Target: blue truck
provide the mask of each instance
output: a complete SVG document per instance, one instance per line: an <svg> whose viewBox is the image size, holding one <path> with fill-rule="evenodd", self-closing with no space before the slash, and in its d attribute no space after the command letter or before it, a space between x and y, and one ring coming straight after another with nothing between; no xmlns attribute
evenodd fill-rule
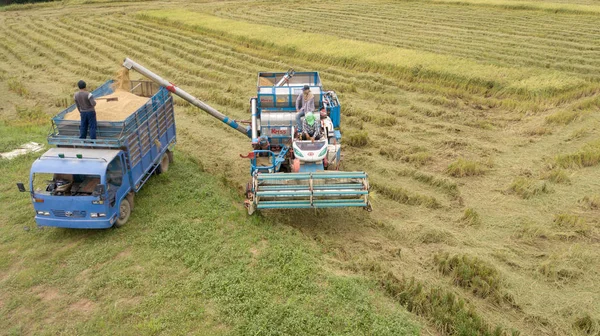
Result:
<svg viewBox="0 0 600 336"><path fill-rule="evenodd" d="M79 121L65 119L65 115L75 109L75 105L70 106L52 119L53 130L48 137L48 144L57 146L46 152L31 165L29 186L37 225L67 228L99 229L123 226L127 221L134 206L134 196L153 174L166 172L173 159L172 149L176 142L176 133L173 103L173 98L168 90L149 81L131 81L132 93L149 98L147 103L122 121L106 121L98 120L97 140L79 139ZM91 93L97 98L113 93L113 81L108 81ZM23 183L17 183L20 192L27 191Z"/></svg>

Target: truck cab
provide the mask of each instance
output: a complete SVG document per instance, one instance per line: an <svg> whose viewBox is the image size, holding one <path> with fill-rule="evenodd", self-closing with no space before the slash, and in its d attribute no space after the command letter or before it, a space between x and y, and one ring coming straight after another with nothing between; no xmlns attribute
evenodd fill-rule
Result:
<svg viewBox="0 0 600 336"><path fill-rule="evenodd" d="M131 211L132 199L127 199L132 188L128 176L125 151L112 149L58 148L51 148L33 163L30 174L30 189L35 212L36 223L40 226L52 226L57 227L100 229L123 225L127 220Z"/></svg>

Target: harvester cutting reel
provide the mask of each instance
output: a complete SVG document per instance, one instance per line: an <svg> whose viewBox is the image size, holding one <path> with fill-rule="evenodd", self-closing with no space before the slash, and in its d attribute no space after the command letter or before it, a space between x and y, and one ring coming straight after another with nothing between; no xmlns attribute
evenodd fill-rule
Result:
<svg viewBox="0 0 600 336"><path fill-rule="evenodd" d="M339 172L325 171L321 172L291 173L255 173L251 182L247 184L245 205L250 215L261 209L292 209L323 208L361 207L370 212L372 208L369 198L369 188L368 177L365 172Z"/></svg>

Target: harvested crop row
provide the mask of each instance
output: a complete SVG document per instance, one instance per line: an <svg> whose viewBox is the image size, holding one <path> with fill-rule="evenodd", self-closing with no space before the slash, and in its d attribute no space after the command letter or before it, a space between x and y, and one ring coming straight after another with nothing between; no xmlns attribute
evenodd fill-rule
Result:
<svg viewBox="0 0 600 336"><path fill-rule="evenodd" d="M443 52L450 54L488 60L493 59L504 64L520 65L531 64L544 68L548 66L560 68L585 74L589 67L596 68L600 66L600 60L590 45L596 45L596 51L599 47L596 37L598 32L593 30L586 34L584 24L574 27L565 21L564 29L556 30L556 25L561 23L560 17L550 25L543 22L543 17L533 15L533 20L522 21L516 20L514 15L500 21L494 21L495 17L502 17L506 11L500 10L489 11L476 10L472 16L461 7L458 13L456 6L444 7L444 11L436 12L437 5L396 4L392 7L381 4L358 8L350 4L314 5L307 8L287 9L277 5L271 5L254 8L229 7L216 9L215 13L221 16L247 20L253 22L278 26L281 15L290 15L299 19L290 21L291 27L299 29L307 25L300 18L309 16L314 18L309 26L322 30L334 31L337 36L360 39L367 41L376 41L390 45ZM593 20L590 16L577 19L583 22ZM351 23L360 20L363 24L355 25ZM576 31L562 36L571 29Z"/></svg>
<svg viewBox="0 0 600 336"><path fill-rule="evenodd" d="M300 32L284 28L278 28L223 19L214 16L177 10L172 11L148 12L144 14L159 20L165 20L174 24L184 24L201 31L225 33L239 40L273 46L286 53L300 53L305 57L317 59L333 64L362 68L370 71L389 72L401 77L416 77L420 80L453 87L473 92L512 94L528 98L545 97L562 92L578 91L589 86L583 79L556 72L527 69L506 68L475 63L457 58L374 44L343 39L335 39L325 35ZM271 36L286 36L285 39L271 39ZM308 39L310 44L304 43Z"/></svg>

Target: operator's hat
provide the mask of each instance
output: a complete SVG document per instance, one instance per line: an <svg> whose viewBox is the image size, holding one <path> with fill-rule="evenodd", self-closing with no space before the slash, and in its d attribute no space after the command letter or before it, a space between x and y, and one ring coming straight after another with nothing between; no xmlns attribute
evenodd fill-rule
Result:
<svg viewBox="0 0 600 336"><path fill-rule="evenodd" d="M303 91L310 90L310 86L308 85L304 85L303 87Z"/></svg>

